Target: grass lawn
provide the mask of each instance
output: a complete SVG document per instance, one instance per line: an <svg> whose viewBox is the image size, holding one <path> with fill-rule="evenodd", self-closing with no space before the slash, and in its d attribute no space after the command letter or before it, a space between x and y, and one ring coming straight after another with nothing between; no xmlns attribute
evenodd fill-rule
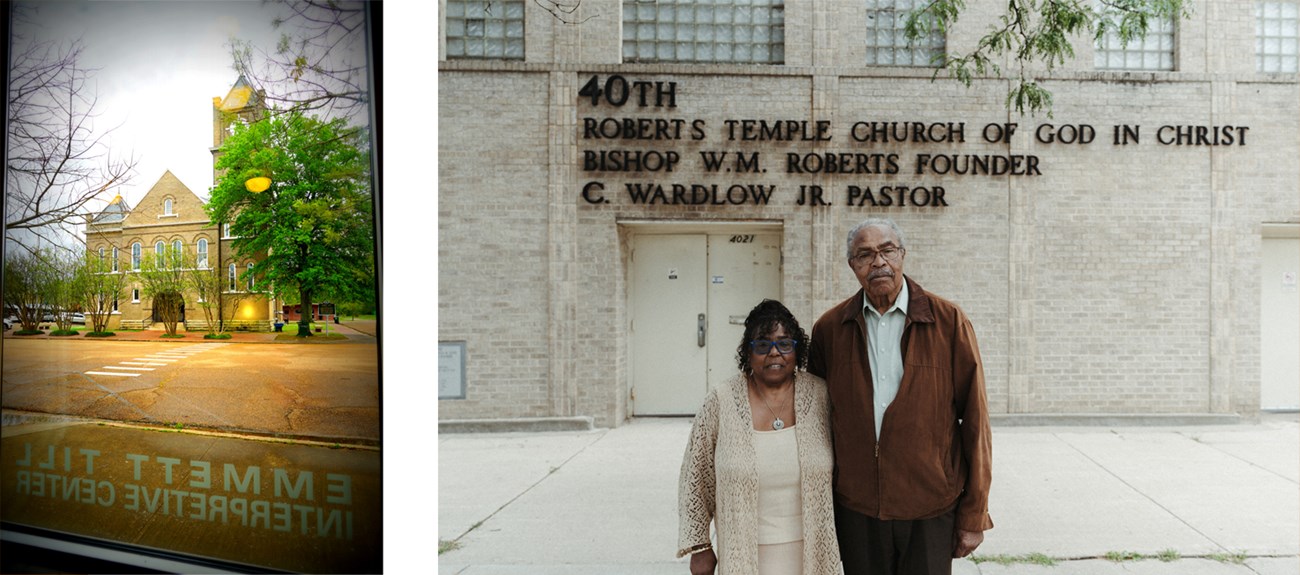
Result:
<svg viewBox="0 0 1300 575"><path fill-rule="evenodd" d="M311 325L313 330L312 337L324 340L338 340L347 339L345 336L334 331L333 326L330 327L330 333L326 334L326 324L323 322L313 322ZM282 334L277 334L276 341L296 340L298 338L299 328L298 323L294 322L285 324L282 329ZM321 328L319 332L313 331L317 328Z"/></svg>

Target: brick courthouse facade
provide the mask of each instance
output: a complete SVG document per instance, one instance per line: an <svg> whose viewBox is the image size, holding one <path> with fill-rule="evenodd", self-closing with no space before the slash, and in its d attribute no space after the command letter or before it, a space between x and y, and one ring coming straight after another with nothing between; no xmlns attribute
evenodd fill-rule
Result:
<svg viewBox="0 0 1300 575"><path fill-rule="evenodd" d="M1285 315L1294 306L1300 223L1300 97L1293 59L1263 65L1277 20L1263 11L1295 4L1218 0L1197 1L1194 14L1117 57L1076 38L1077 56L1042 82L1056 96L1052 114L1024 115L1005 109L1008 81L977 78L969 88L942 78L931 81L932 67L880 65L905 51L877 49L868 30L889 15L858 1L801 2L724 17L704 48L700 23L725 9L656 12L654 2L585 1L564 22L532 2L494 2L487 14L444 0L438 77L440 418L459 419L588 416L599 426L617 426L631 416L694 413L708 386L733 372L743 314L762 297L780 297L808 328L823 311L859 289L844 256L845 233L868 215L895 218L907 234L906 272L927 288L960 304L973 319L985 363L990 407L1000 414L1236 414L1253 418L1261 408L1295 408L1288 361L1299 353ZM1003 3L977 0L938 47L956 53L968 50L994 21ZM696 63L683 56L740 59L725 38L766 63ZM739 32L741 17L758 24Z"/></svg>

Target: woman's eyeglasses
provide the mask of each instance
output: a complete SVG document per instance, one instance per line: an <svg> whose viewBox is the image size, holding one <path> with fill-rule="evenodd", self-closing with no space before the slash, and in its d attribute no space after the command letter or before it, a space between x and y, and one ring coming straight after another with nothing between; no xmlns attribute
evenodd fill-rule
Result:
<svg viewBox="0 0 1300 575"><path fill-rule="evenodd" d="M753 353L760 355L767 355L774 346L780 354L788 354L793 352L798 343L798 340L792 339L783 339L774 341L762 339L756 339L749 342Z"/></svg>

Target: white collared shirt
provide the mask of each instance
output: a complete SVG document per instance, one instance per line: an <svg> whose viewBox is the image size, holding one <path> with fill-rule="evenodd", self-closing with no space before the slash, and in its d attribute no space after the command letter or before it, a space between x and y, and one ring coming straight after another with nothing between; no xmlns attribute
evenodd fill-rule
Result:
<svg viewBox="0 0 1300 575"><path fill-rule="evenodd" d="M909 295L908 287L905 280L892 306L882 316L871 304L869 299L864 295L864 315L867 327L867 353L873 379L874 419L877 441L879 441L882 421L887 408L894 400L898 392L903 374L903 362L901 348L901 340L906 323Z"/></svg>

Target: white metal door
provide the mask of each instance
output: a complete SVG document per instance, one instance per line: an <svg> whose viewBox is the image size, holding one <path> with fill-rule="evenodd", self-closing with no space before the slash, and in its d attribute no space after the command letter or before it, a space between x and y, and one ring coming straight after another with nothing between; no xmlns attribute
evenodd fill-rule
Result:
<svg viewBox="0 0 1300 575"><path fill-rule="evenodd" d="M744 321L751 309L765 298L781 299L781 234L727 234L709 235L708 381L711 388L737 372L737 348L744 333Z"/></svg>
<svg viewBox="0 0 1300 575"><path fill-rule="evenodd" d="M1300 271L1300 238L1282 237L1264 237L1262 247L1261 342L1261 408L1267 410L1300 410L1300 289L1298 275Z"/></svg>
<svg viewBox="0 0 1300 575"><path fill-rule="evenodd" d="M764 298L780 298L781 277L781 237L779 233L706 233L692 234L637 234L632 241L631 364L632 410L635 415L689 415L697 412L709 388L737 372L736 351L743 333L743 322L749 311Z"/></svg>
<svg viewBox="0 0 1300 575"><path fill-rule="evenodd" d="M633 405L636 415L655 415L695 413L703 402L706 390L705 377L707 357L704 322L707 312L706 274L707 270L707 243L705 235L639 235L634 238L632 255L631 378Z"/></svg>

